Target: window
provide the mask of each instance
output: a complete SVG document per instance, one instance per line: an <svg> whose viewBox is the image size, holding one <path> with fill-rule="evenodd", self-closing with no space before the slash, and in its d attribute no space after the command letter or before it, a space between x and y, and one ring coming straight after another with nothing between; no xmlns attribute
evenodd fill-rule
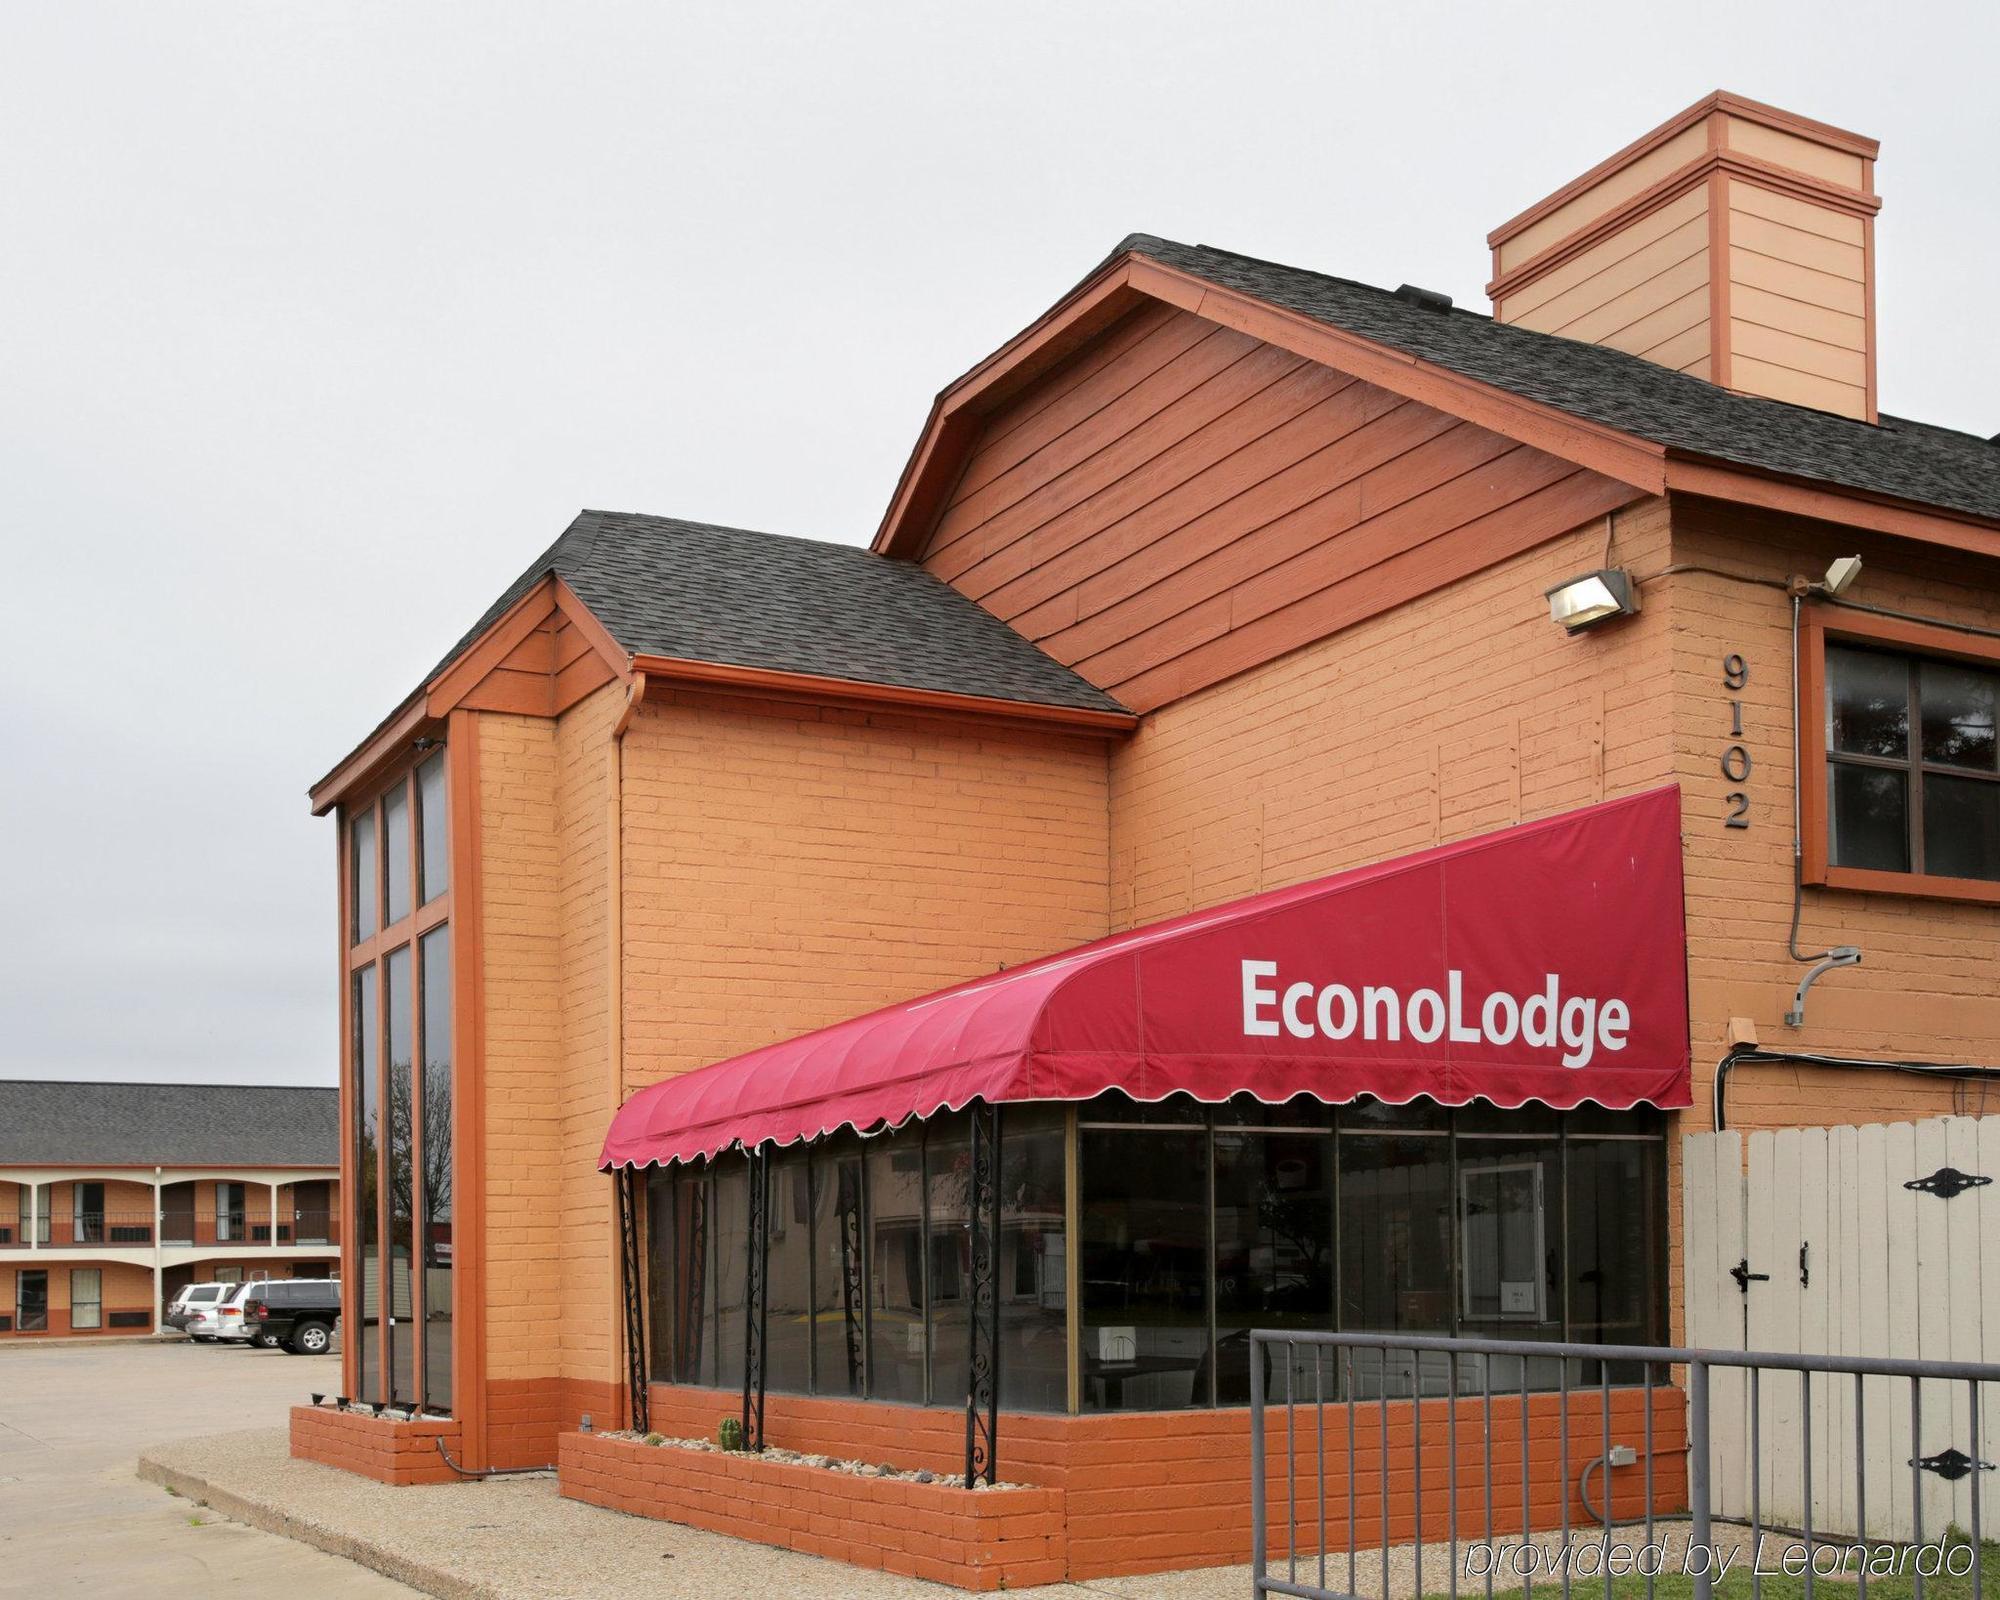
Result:
<svg viewBox="0 0 2000 1600"><path fill-rule="evenodd" d="M48 1326L48 1273L44 1270L24 1270L16 1272L16 1303L15 1330L21 1332L47 1331Z"/></svg>
<svg viewBox="0 0 2000 1600"><path fill-rule="evenodd" d="M1934 627L1870 618L1830 628L1822 617L1812 616L1804 648L1808 693L1818 692L1818 711L1803 731L1806 879L1831 886L2000 901L2000 736L1996 736L1996 713L2000 711L2000 652L1983 661L1970 637Z"/></svg>
<svg viewBox="0 0 2000 1600"><path fill-rule="evenodd" d="M346 1316L355 1333L358 1397L448 1412L452 1405L452 972L445 836L446 753L437 751L389 781L369 800L346 808L347 860L343 872L350 939L347 1015L356 1232L360 1265Z"/></svg>
<svg viewBox="0 0 2000 1600"><path fill-rule="evenodd" d="M97 1330L103 1327L102 1289L101 1268L76 1268L70 1272L70 1325L73 1330Z"/></svg>

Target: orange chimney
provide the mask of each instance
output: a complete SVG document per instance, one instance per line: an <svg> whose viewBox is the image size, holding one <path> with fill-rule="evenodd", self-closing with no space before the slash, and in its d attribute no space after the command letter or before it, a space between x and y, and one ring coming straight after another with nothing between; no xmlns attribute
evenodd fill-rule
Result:
<svg viewBox="0 0 2000 1600"><path fill-rule="evenodd" d="M1488 234L1494 273L1488 288L1497 320L1624 350L1738 391L1872 421L1876 420L1873 238L1876 141L1720 91L1696 104Z"/></svg>

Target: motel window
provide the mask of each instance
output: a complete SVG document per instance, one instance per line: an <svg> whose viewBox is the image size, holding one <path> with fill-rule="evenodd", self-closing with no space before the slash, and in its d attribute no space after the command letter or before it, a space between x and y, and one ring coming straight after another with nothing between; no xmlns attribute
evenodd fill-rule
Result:
<svg viewBox="0 0 2000 1600"><path fill-rule="evenodd" d="M807 1393L811 1388L812 1331L811 1326L811 1165L806 1148L795 1147L776 1156L770 1164L768 1179L769 1241L766 1287L766 1328L765 1375L767 1388L776 1392Z"/></svg>
<svg viewBox="0 0 2000 1600"><path fill-rule="evenodd" d="M349 936L347 1014L355 1248L358 1259L346 1309L347 1326L355 1330L356 1394L364 1400L447 1413L452 1409L453 1019L443 751L436 751L380 786L370 800L345 807L346 860L342 876Z"/></svg>
<svg viewBox="0 0 2000 1600"><path fill-rule="evenodd" d="M1823 682L1821 714L1805 731L1806 758L1824 765L1807 773L1808 879L1838 887L1935 894L1956 898L2000 900L2000 659L1979 659L1982 642L1934 628L1861 618L1832 634L1822 618L1810 624L1806 660ZM1899 647L1938 644L1938 653Z"/></svg>
<svg viewBox="0 0 2000 1600"><path fill-rule="evenodd" d="M70 1271L70 1326L72 1330L96 1330L102 1328L102 1274L99 1268L77 1268Z"/></svg>

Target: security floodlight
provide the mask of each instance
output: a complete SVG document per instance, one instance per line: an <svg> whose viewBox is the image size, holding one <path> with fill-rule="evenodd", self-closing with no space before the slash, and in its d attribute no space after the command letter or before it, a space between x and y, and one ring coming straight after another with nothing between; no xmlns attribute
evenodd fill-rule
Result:
<svg viewBox="0 0 2000 1600"><path fill-rule="evenodd" d="M1859 556L1846 556L1835 559L1829 566L1822 582L1823 591L1829 596L1837 597L1849 587L1862 570L1863 562Z"/></svg>
<svg viewBox="0 0 2000 1600"><path fill-rule="evenodd" d="M1550 588L1544 593L1550 608L1550 619L1574 634L1621 616L1636 614L1639 609L1638 596L1625 570L1607 568L1587 573Z"/></svg>

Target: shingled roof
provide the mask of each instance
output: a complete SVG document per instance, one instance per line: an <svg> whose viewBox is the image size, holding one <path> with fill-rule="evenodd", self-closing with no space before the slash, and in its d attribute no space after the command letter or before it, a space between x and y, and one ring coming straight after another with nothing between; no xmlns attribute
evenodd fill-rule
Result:
<svg viewBox="0 0 2000 1600"><path fill-rule="evenodd" d="M551 573L563 580L625 651L1068 708L1116 712L1125 708L947 584L914 564L873 554L864 548L647 515L586 510L510 587L432 672L440 671L537 582Z"/></svg>
<svg viewBox="0 0 2000 1600"><path fill-rule="evenodd" d="M0 1080L0 1165L201 1166L205 1167L338 1166L338 1090L276 1086Z"/></svg>
<svg viewBox="0 0 2000 1600"><path fill-rule="evenodd" d="M1501 323L1473 311L1428 309L1381 288L1216 249L1133 233L1107 259L1133 254L1406 353L1463 376L1674 450L1746 467L2000 520L2000 446L1975 435L1885 415L1875 425L1775 400L1732 393L1711 383L1605 347Z"/></svg>

